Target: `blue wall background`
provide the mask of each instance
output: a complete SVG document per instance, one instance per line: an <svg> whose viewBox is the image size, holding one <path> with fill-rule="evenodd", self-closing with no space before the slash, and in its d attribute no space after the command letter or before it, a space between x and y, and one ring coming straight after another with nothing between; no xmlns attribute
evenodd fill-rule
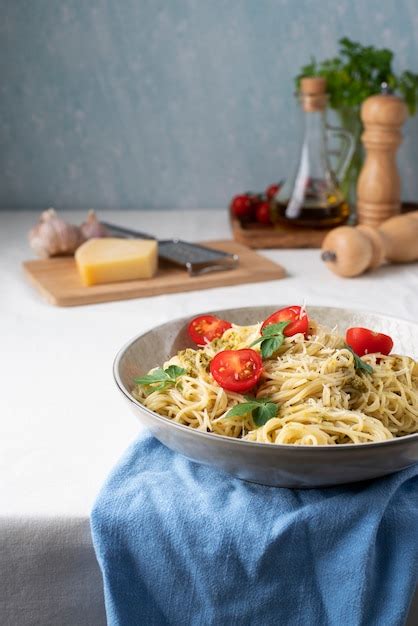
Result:
<svg viewBox="0 0 418 626"><path fill-rule="evenodd" d="M88 207L109 208L221 207L236 191L261 188L286 174L295 156L298 121L293 95L293 77L313 53L320 59L336 53L338 38L345 35L362 42L391 47L396 54L396 69L418 70L418 5L416 0L208 0L0 0L0 208ZM418 199L418 116L407 123L404 142L399 155L405 198Z"/></svg>

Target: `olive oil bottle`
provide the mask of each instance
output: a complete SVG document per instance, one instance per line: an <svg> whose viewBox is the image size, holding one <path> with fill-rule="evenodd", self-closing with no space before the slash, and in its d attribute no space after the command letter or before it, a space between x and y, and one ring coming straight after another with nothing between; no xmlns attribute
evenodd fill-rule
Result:
<svg viewBox="0 0 418 626"><path fill-rule="evenodd" d="M350 210L349 205L341 189L340 183L351 160L354 148L354 140L351 134L341 129L326 126L326 111L328 99L325 79L321 77L301 78L299 98L304 114L304 134L298 163L293 177L287 180L272 201L272 214L274 221L305 227L324 228L344 223L349 216ZM342 149L337 174L330 167L327 140L330 132L342 141Z"/></svg>

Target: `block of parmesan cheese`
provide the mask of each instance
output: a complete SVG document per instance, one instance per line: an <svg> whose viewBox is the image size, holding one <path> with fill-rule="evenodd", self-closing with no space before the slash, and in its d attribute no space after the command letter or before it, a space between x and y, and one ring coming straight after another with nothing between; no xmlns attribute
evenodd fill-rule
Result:
<svg viewBox="0 0 418 626"><path fill-rule="evenodd" d="M157 272L158 256L158 244L155 240L127 239L106 237L91 239L82 244L75 252L75 260L83 283L87 286L112 282L151 278Z"/></svg>

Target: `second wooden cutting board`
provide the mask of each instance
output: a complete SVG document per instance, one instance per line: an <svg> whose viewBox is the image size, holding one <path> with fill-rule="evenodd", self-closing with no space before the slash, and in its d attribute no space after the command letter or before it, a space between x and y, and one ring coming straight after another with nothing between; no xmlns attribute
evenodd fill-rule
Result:
<svg viewBox="0 0 418 626"><path fill-rule="evenodd" d="M170 265L161 265L156 276L151 279L112 283L87 287L82 285L73 257L66 257L26 261L23 266L26 273L32 283L49 303L59 306L73 306L152 296L163 294L266 281L283 278L286 274L284 268L250 249L232 240L203 242L207 246L239 255L240 261L237 269L210 273L205 275L190 277L186 270Z"/></svg>

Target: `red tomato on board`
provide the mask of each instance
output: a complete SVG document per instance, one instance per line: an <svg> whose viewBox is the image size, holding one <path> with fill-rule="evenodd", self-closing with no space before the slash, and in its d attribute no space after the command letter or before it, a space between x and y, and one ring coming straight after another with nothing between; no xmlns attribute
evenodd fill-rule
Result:
<svg viewBox="0 0 418 626"><path fill-rule="evenodd" d="M289 306L275 312L264 321L260 330L271 324L275 324L286 321L291 321L283 330L283 334L288 337L300 333L306 334L308 330L309 320L306 312L299 306Z"/></svg>
<svg viewBox="0 0 418 626"><path fill-rule="evenodd" d="M204 345L216 338L221 337L226 330L232 327L231 323L211 315L202 315L193 319L189 324L187 330L190 337L197 345Z"/></svg>
<svg viewBox="0 0 418 626"><path fill-rule="evenodd" d="M245 393L254 387L260 378L262 370L262 360L260 354L253 350L249 349L232 350L228 350L217 353L210 363L210 372L217 383L223 388L229 391L240 393Z"/></svg>
<svg viewBox="0 0 418 626"><path fill-rule="evenodd" d="M247 219L251 217L253 209L253 197L249 194L242 194L234 197L231 202L230 207L232 214L236 217L240 219Z"/></svg>
<svg viewBox="0 0 418 626"><path fill-rule="evenodd" d="M354 327L348 329L346 332L346 342L358 356L362 356L366 354L375 353L380 353L386 355L390 353L393 347L393 341L391 337L382 333L378 333L368 329L360 327Z"/></svg>
<svg viewBox="0 0 418 626"><path fill-rule="evenodd" d="M262 202L260 203L259 203L256 209L256 218L257 222L268 225L272 224L271 223L270 210L270 206L268 202Z"/></svg>
<svg viewBox="0 0 418 626"><path fill-rule="evenodd" d="M267 187L265 191L265 195L267 196L268 200L270 200L274 198L278 192L281 186L278 182Z"/></svg>

